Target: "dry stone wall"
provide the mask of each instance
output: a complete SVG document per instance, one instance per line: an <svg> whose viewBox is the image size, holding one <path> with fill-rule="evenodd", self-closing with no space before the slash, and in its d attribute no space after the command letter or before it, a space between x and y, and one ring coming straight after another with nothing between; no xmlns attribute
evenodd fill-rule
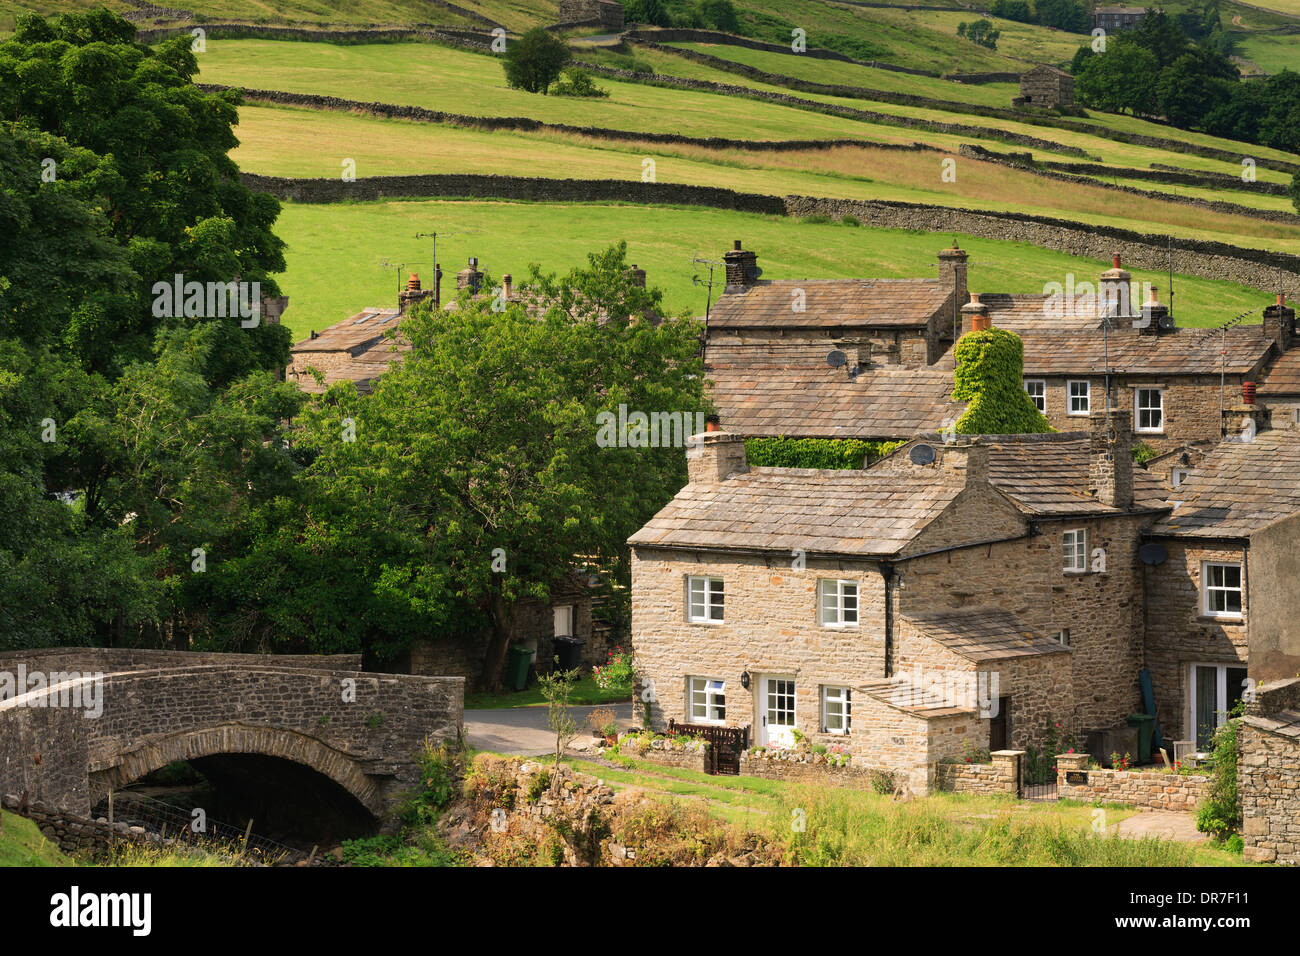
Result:
<svg viewBox="0 0 1300 956"><path fill-rule="evenodd" d="M1205 775L1095 769L1078 769L1089 758L1079 755L1057 755L1059 798L1090 802L1121 803L1140 808L1191 812L1208 794L1213 782L1212 777Z"/></svg>

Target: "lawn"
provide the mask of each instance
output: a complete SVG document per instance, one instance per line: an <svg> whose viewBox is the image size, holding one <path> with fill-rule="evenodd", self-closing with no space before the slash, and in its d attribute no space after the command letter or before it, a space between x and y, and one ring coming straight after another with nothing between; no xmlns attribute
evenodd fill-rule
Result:
<svg viewBox="0 0 1300 956"><path fill-rule="evenodd" d="M497 694L479 693L466 695L464 706L466 710L483 709L499 709L534 706L543 706L547 703L538 685L534 684L523 691L505 691ZM614 692L600 688L589 673L582 676L575 686L570 699L571 704L577 706L617 703L625 703L630 700L630 694L625 691Z"/></svg>
<svg viewBox="0 0 1300 956"><path fill-rule="evenodd" d="M1107 830L1138 811L1112 803L1099 808L1076 800L1022 802L1009 797L940 793L901 804L875 793L741 776L714 776L618 756L619 770L580 759L568 762L617 790L632 788L673 799L702 803L711 813L735 825L768 833L802 865L948 866L998 865L1141 866L1243 866L1242 857L1211 845L1187 845L1152 839L1132 840L1094 834L1091 829L1098 822Z"/></svg>
<svg viewBox="0 0 1300 956"><path fill-rule="evenodd" d="M631 260L647 270L650 285L663 287L668 311L704 314L705 290L692 284L692 275L708 276L708 268L690 262L696 255L717 260L736 238L757 251L766 278L925 277L937 275L937 252L950 244L954 236L819 223L705 208L624 205L436 200L410 200L332 205L285 204L276 232L288 242L287 270L278 280L292 302L284 320L299 340L371 305L389 305L395 302L398 264L427 278L432 267L430 240L416 240L417 232L443 234L438 250L446 287L467 258L474 255L494 278L508 271L521 281L530 262L540 263L545 270L561 272L585 262L585 255L625 238ZM956 235L970 255L970 280L973 291L1038 292L1050 281L1064 282L1067 272L1091 281L1109 265L1024 244ZM1177 320L1183 325L1212 325L1259 305L1269 296L1236 284L1177 275ZM1164 273L1134 270L1134 279L1166 287Z"/></svg>

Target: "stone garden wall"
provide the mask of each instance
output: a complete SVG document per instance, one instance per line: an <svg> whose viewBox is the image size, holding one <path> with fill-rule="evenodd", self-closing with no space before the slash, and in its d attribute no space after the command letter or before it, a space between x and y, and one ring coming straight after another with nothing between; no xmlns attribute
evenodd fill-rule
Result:
<svg viewBox="0 0 1300 956"><path fill-rule="evenodd" d="M998 751L991 755L991 763L959 763L941 762L936 765L936 790L991 795L998 794L1016 796L1020 793L1024 751Z"/></svg>
<svg viewBox="0 0 1300 956"><path fill-rule="evenodd" d="M877 789L881 792L892 793L895 786L895 775L892 771L858 766L851 763L840 765L828 762L824 755L770 750L763 753L742 752L740 759L740 774L768 779L844 787L861 790Z"/></svg>
<svg viewBox="0 0 1300 956"><path fill-rule="evenodd" d="M1058 796L1063 799L1120 803L1142 808L1183 811L1191 812L1207 794L1212 784L1211 776L1145 771L1126 771L1082 769L1089 761L1088 755L1065 754L1056 756L1058 772Z"/></svg>

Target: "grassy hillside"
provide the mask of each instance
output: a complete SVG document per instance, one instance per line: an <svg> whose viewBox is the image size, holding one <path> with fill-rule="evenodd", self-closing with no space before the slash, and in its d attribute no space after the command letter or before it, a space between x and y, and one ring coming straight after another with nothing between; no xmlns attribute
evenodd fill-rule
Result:
<svg viewBox="0 0 1300 956"><path fill-rule="evenodd" d="M417 232L440 232L437 255L444 269L444 291L469 256L476 256L494 279L507 272L520 279L533 261L560 273L585 261L585 254L626 238L631 260L647 270L649 283L665 288L667 309L703 315L706 291L691 284L695 274L708 278L707 268L691 263L693 256L718 259L737 237L757 252L766 278L923 277L937 275L937 252L951 243L953 235L854 227L835 223L812 223L720 210L604 204L558 204L441 200L416 200L334 205L285 204L276 232L288 240L287 271L278 281L292 300L284 319L298 340L368 306L395 304L399 272L383 263L406 264L400 278L417 271L427 282L432 270L430 242L413 238ZM970 254L970 283L973 291L1035 292L1073 272L1077 281L1093 280L1109 263L1074 257L1023 244L956 235L958 241ZM1272 301L1263 293L1233 284L1180 276L1176 278L1176 318L1183 325L1208 325ZM1166 287L1165 274L1134 270L1134 279Z"/></svg>
<svg viewBox="0 0 1300 956"><path fill-rule="evenodd" d="M47 867L76 865L75 861L61 852L58 847L43 836L35 823L27 818L0 809L0 867Z"/></svg>
<svg viewBox="0 0 1300 956"><path fill-rule="evenodd" d="M942 176L945 154L902 152L871 147L785 152L753 152L649 143L618 143L564 136L479 131L313 110L244 106L239 134L244 143L233 155L242 168L262 174L329 179L341 175L343 159L353 159L357 176L466 172L552 178L593 178L640 181L645 158L654 158L657 182L708 185L770 195L804 195L917 202L995 210L1013 209L1040 215L1300 252L1300 218L1292 225L1259 222L1248 217L1117 193L1087 182L1059 182L1018 169L962 157L955 160L956 182L946 182Z"/></svg>

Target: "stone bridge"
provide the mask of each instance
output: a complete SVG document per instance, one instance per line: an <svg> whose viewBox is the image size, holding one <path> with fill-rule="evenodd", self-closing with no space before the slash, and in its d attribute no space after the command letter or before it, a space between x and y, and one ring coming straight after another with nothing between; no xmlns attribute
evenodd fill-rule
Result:
<svg viewBox="0 0 1300 956"><path fill-rule="evenodd" d="M202 760L213 763L228 757L257 758L265 776L266 757L302 766L333 782L376 819L391 825L404 794L419 783L418 756L425 740L455 743L463 723L464 679L361 672L359 655L309 656L198 653L100 648L56 648L0 653L0 794L14 794L85 817L108 791L119 789L174 761Z"/></svg>

